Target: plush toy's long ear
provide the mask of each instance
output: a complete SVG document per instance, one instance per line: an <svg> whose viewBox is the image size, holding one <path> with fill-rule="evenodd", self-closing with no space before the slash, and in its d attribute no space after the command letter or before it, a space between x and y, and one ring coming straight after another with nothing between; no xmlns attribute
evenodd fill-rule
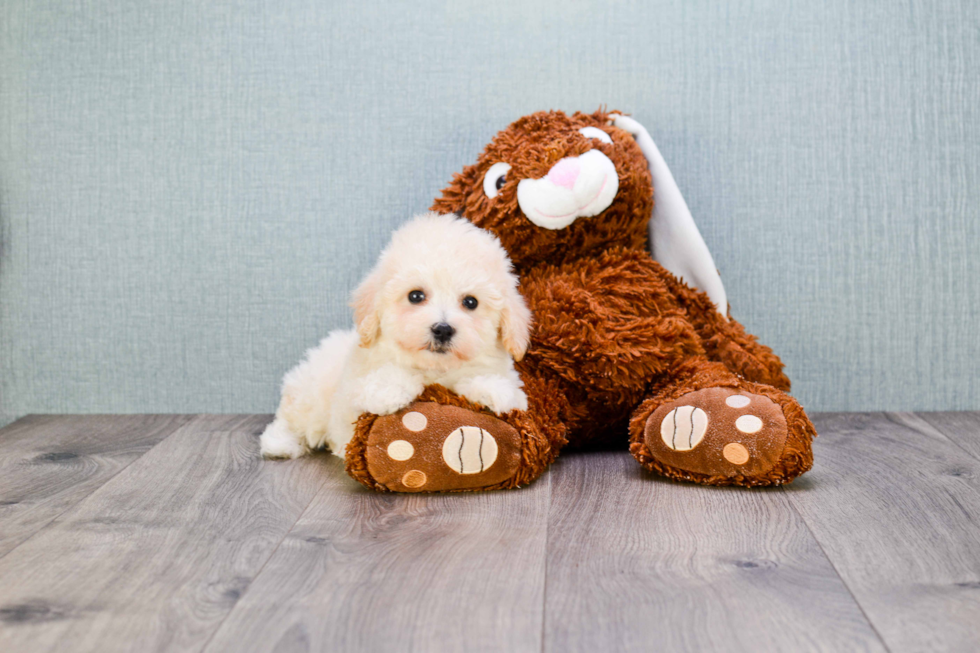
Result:
<svg viewBox="0 0 980 653"><path fill-rule="evenodd" d="M665 268L689 284L705 292L721 314L727 318L727 299L726 292L711 255L696 225L688 207L666 163L647 130L634 119L613 113L610 117L615 126L632 134L647 160L652 177L655 196L653 214L649 225L650 243L653 257Z"/></svg>

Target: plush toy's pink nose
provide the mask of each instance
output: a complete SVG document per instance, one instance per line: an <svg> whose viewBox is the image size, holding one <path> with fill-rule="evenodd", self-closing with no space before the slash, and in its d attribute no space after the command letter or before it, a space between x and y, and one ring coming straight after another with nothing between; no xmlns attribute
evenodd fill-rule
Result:
<svg viewBox="0 0 980 653"><path fill-rule="evenodd" d="M561 160L551 168L546 178L553 184L572 190L581 170L580 164L577 158L570 157Z"/></svg>

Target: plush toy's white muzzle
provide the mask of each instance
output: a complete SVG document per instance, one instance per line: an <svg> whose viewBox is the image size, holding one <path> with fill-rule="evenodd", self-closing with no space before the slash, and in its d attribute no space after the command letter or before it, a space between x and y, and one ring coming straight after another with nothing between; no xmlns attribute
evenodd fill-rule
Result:
<svg viewBox="0 0 980 653"><path fill-rule="evenodd" d="M537 226L553 230L563 229L581 217L591 217L597 215L610 206L618 191L618 175L612 161L599 150L591 150L580 156L564 158L554 165L545 177L540 179L524 179L519 182L517 194L519 206L526 217Z"/></svg>

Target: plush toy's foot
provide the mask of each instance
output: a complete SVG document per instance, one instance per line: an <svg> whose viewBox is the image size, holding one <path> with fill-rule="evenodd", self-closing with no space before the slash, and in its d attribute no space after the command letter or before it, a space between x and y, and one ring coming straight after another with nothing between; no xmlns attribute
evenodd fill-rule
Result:
<svg viewBox="0 0 980 653"><path fill-rule="evenodd" d="M518 487L536 479L556 455L527 413L514 411L501 418L439 387L436 391L429 390L417 401L395 414L383 416L365 415L358 420L354 437L345 451L347 472L367 487L383 491L408 492L469 491Z"/></svg>
<svg viewBox="0 0 980 653"><path fill-rule="evenodd" d="M520 438L518 432L509 424L483 413L477 413L458 407L429 402L417 402L397 413L376 418L364 443L363 464L373 486L400 492L448 491L480 489L499 485L515 475L520 462Z"/></svg>
<svg viewBox="0 0 980 653"><path fill-rule="evenodd" d="M648 469L675 479L714 485L764 486L785 484L812 467L811 439L815 434L812 425L795 400L770 386L744 383L739 387L710 387L687 392L671 400L655 405L653 401L642 405L633 419L631 453Z"/></svg>

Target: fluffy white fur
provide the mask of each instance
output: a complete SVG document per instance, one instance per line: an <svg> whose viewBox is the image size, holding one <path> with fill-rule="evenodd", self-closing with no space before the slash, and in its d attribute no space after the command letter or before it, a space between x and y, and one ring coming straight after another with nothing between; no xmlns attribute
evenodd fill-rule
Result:
<svg viewBox="0 0 980 653"><path fill-rule="evenodd" d="M417 217L396 231L378 263L352 295L356 329L334 331L307 353L306 359L285 375L277 415L261 437L261 451L267 457L293 458L326 446L342 458L354 431L354 424L361 413L393 414L414 400L427 384L440 384L500 414L527 407L527 400L513 362L523 357L529 342L530 313L519 293L507 254L494 236L455 216L429 213ZM456 330L448 342L440 342L432 328L446 323ZM420 304L408 301L411 291L423 291L425 298ZM462 301L470 296L479 302L474 310L466 307Z"/></svg>

